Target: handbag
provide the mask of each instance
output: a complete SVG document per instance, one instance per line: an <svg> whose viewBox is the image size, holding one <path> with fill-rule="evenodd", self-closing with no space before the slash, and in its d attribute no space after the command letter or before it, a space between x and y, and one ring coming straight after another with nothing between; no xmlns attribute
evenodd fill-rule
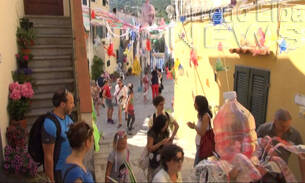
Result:
<svg viewBox="0 0 305 183"><path fill-rule="evenodd" d="M204 159L208 158L208 157L213 155L213 152L215 152L215 142L213 128L212 130L211 125L209 121L209 129L207 130L203 136L201 136L199 152L199 157L201 160Z"/></svg>

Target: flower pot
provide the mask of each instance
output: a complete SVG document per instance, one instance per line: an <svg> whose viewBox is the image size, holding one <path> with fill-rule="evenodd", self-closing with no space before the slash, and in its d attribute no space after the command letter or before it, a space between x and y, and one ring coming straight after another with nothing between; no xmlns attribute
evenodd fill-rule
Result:
<svg viewBox="0 0 305 183"><path fill-rule="evenodd" d="M17 121L15 120L11 120L11 125L17 126L21 126L22 128L26 130L27 126L27 120L25 119Z"/></svg>
<svg viewBox="0 0 305 183"><path fill-rule="evenodd" d="M26 49L28 48L24 49L21 49L21 51L24 55L28 55L31 54L31 49Z"/></svg>
<svg viewBox="0 0 305 183"><path fill-rule="evenodd" d="M20 69L28 68L28 63L29 62L25 61L20 62L22 61L18 62L17 62L19 70Z"/></svg>

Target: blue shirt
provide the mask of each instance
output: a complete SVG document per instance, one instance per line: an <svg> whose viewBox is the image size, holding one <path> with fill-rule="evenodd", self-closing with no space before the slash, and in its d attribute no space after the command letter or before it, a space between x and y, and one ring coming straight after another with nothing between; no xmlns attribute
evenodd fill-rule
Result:
<svg viewBox="0 0 305 183"><path fill-rule="evenodd" d="M61 135L60 135L62 140L61 143L59 157L57 162L55 166L55 170L61 170L66 159L71 153L72 152L66 133L69 129L69 127L73 122L71 118L67 115L66 115L64 119L62 119L54 114L55 113L52 113L58 120L60 122L61 130ZM54 144L56 141L57 128L54 122L47 118L46 118L43 125L42 136L42 143L47 144Z"/></svg>
<svg viewBox="0 0 305 183"><path fill-rule="evenodd" d="M63 183L73 183L78 179L82 179L80 180L84 183L94 183L93 178L90 172L89 171L85 172L81 167L75 164L65 163L63 166L62 173ZM71 166L76 166L72 168L66 174L66 172Z"/></svg>

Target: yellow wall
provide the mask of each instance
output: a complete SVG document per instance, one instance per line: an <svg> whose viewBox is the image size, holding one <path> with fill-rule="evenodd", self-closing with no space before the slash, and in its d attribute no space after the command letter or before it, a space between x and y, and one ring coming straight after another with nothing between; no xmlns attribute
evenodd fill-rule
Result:
<svg viewBox="0 0 305 183"><path fill-rule="evenodd" d="M238 44L235 39L234 34L227 29L234 29L238 42L248 28L247 41L254 43L254 34L261 26L264 31L267 26L270 30L266 32L266 44L276 55L277 49L277 29L278 23L276 19L277 8L270 9L265 9L264 12L249 11L244 14L230 16L226 16L227 24L217 26L213 26L209 20L197 22L187 23L183 26L181 24L175 27L175 62L179 61L184 68L184 72L176 70L175 93L175 116L181 125L180 136L185 133L189 134L190 141L195 136L194 131L188 129L186 125L186 121L196 121L196 113L193 106L193 96L201 94L206 95L213 110L217 110L217 108L223 104L223 92L233 90L234 82L233 76L236 64L268 70L270 70L270 85L268 98L267 117L267 121L272 121L274 112L281 107L288 109L291 113L293 118L293 127L297 129L301 134L304 141L305 139L305 117L298 116L299 106L294 103L294 98L297 93L305 94L305 66L304 62L305 42L305 5L282 8L280 34L287 39L288 49L297 48L294 50L290 50L277 56L250 56L234 54L229 53L228 48L237 48ZM185 29L187 37L193 44L199 57L199 65L197 69L190 67L190 49L178 36L179 33L183 33ZM227 72L223 71L217 73L218 81L215 81L215 64L217 58L220 58L225 64L229 68ZM289 166L298 177L300 177L299 167L295 157L290 159ZM224 48L223 52L217 50L218 42L222 42ZM297 8L303 9L296 13ZM274 19L270 20L272 12ZM296 30L288 30L293 27ZM300 17L295 16L300 13ZM204 36L205 31L208 36ZM296 41L290 40L295 39Z"/></svg>
<svg viewBox="0 0 305 183"><path fill-rule="evenodd" d="M19 22L19 18L23 17L24 14L23 1L17 0L11 0L9 1L0 1L0 25L1 23L0 30L0 56L1 54L0 69L1 76L0 79L0 98L1 102L0 109L0 118L1 136L3 147L6 145L6 140L5 136L6 128L9 122L9 118L7 113L8 91L8 87L12 80L11 71L16 70L16 65L15 54L17 53L16 34L16 30Z"/></svg>

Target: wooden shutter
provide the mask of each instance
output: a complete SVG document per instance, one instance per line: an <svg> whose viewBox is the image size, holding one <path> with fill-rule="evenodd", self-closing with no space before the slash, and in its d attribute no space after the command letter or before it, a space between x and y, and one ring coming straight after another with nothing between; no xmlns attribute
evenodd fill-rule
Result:
<svg viewBox="0 0 305 183"><path fill-rule="evenodd" d="M267 104L268 98L269 84L270 76L270 72L265 70L251 69L250 86L250 94L249 92L250 98L250 110L254 117L256 122L256 127L257 127L262 124L265 123L266 117Z"/></svg>
<svg viewBox="0 0 305 183"><path fill-rule="evenodd" d="M249 101L248 97L249 89L250 71L250 68L242 66L237 65L236 67L235 65L235 70L234 79L235 77L234 84L234 90L236 91L237 95L237 99L239 102L240 103L249 110Z"/></svg>

